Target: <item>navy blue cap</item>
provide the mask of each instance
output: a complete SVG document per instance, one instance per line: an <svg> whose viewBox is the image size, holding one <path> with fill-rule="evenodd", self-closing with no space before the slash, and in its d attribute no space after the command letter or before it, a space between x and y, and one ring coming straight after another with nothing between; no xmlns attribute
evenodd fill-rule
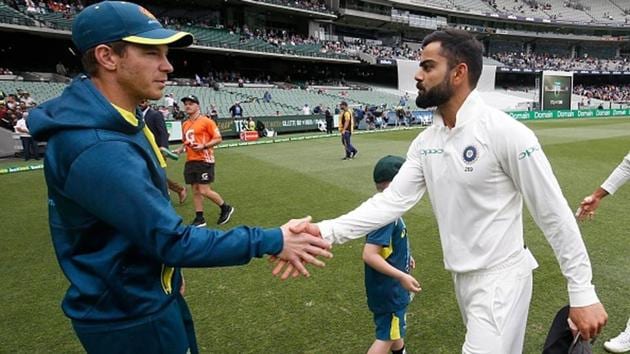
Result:
<svg viewBox="0 0 630 354"><path fill-rule="evenodd" d="M174 47L186 47L193 43L193 36L189 33L164 28L152 13L141 6L130 2L118 1L105 1L86 7L76 17L72 26L72 41L82 53L98 45L121 40L126 42L149 45L168 45Z"/></svg>

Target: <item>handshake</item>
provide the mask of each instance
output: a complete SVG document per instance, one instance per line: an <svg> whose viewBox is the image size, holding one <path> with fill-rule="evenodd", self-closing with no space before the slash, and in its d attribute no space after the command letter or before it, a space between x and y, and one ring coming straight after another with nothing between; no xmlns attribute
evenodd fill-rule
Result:
<svg viewBox="0 0 630 354"><path fill-rule="evenodd" d="M290 277L298 277L300 274L306 277L311 276L305 265L309 263L321 268L325 266L325 263L317 258L319 256L330 258L333 256L330 251L332 244L322 239L319 228L316 224L311 223L311 217L308 216L302 219L293 219L281 226L283 237L283 250L278 254L269 258L270 262L275 265L272 274L279 277L284 280Z"/></svg>

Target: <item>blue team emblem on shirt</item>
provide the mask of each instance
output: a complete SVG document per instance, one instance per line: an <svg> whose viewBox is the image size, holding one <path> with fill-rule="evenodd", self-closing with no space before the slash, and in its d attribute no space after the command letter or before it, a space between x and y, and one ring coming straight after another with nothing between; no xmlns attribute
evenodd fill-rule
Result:
<svg viewBox="0 0 630 354"><path fill-rule="evenodd" d="M476 147L471 145L465 148L462 155L463 159L466 164L472 164L477 160L479 155Z"/></svg>

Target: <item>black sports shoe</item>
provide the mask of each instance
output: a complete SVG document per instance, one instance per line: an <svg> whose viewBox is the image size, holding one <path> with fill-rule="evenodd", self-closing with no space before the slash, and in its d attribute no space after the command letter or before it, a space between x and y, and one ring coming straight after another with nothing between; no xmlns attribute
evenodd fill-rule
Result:
<svg viewBox="0 0 630 354"><path fill-rule="evenodd" d="M221 209L221 213L219 218L217 222L218 225L222 225L228 222L230 219L235 209L233 207L226 204L226 206L222 208Z"/></svg>
<svg viewBox="0 0 630 354"><path fill-rule="evenodd" d="M195 227L204 227L207 225L205 220L202 216L201 218L196 217L192 222L191 225Z"/></svg>
<svg viewBox="0 0 630 354"><path fill-rule="evenodd" d="M352 154L351 158L352 157L353 160L358 154L358 150L355 150Z"/></svg>

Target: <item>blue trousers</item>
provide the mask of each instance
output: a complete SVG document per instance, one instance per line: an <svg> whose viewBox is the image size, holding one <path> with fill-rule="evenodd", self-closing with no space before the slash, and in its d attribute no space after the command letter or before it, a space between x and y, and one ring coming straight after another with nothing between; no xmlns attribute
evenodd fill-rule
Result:
<svg viewBox="0 0 630 354"><path fill-rule="evenodd" d="M345 156L349 158L350 157L358 151L352 146L351 141L351 132L347 131L345 131L342 135L342 144L344 145L345 151Z"/></svg>
<svg viewBox="0 0 630 354"><path fill-rule="evenodd" d="M32 158L37 159L38 159L38 149L37 142L31 137L20 137L23 149L23 154L24 160L28 160Z"/></svg>
<svg viewBox="0 0 630 354"><path fill-rule="evenodd" d="M193 354L198 353L192 318L185 300L178 294L175 299L166 308L155 314L134 320L99 323L88 323L81 321L71 321L74 329L80 341L87 353L92 354L101 354L126 353L130 354L145 353L183 354L189 352Z"/></svg>

